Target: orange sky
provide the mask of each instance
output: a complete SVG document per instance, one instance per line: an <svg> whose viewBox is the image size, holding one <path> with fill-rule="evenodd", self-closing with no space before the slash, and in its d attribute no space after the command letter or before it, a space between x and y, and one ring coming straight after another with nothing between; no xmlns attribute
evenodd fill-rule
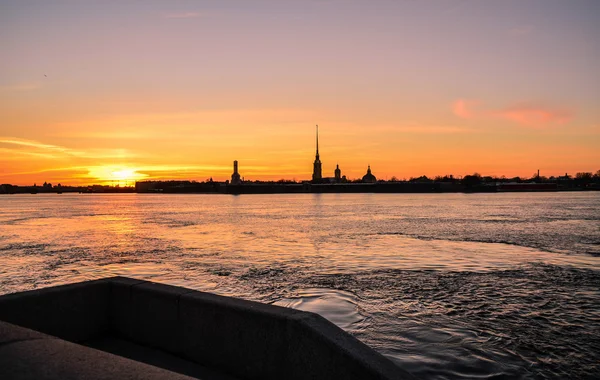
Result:
<svg viewBox="0 0 600 380"><path fill-rule="evenodd" d="M245 179L310 179L314 157L314 124L320 125L320 150L324 176L332 176L337 162L348 179L363 176L369 163L377 178L470 174L530 176L538 169L546 176L600 169L600 90L599 3L579 0L574 5L544 2L544 9L520 2L492 3L437 2L307 2L303 8L296 2L219 3L178 2L172 10L168 2L124 2L120 5L77 2L51 5L42 1L29 3L11 2L0 4L0 47L3 58L0 65L0 183L27 185L47 181L55 184L130 183L137 179L229 179L235 158Z"/></svg>

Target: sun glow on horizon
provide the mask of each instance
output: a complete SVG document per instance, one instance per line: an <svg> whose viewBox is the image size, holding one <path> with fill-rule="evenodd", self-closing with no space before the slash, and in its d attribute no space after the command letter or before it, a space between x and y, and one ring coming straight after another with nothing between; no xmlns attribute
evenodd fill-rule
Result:
<svg viewBox="0 0 600 380"><path fill-rule="evenodd" d="M147 178L149 175L138 172L138 170L134 168L122 166L100 166L98 167L90 168L87 177L92 178L104 184L112 184L122 186L132 186L136 181Z"/></svg>
<svg viewBox="0 0 600 380"><path fill-rule="evenodd" d="M133 179L133 178L136 174L135 170L131 169L122 169L124 170L115 171L111 173L113 177L119 180L128 180Z"/></svg>

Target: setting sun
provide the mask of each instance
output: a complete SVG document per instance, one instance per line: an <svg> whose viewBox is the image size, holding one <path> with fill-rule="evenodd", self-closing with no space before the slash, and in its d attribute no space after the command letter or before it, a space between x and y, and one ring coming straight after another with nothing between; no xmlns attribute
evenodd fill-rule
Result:
<svg viewBox="0 0 600 380"><path fill-rule="evenodd" d="M134 170L130 169L123 169L125 170L116 171L112 172L112 175L115 179L120 180L125 180L125 181L134 179L134 178L136 174Z"/></svg>
<svg viewBox="0 0 600 380"><path fill-rule="evenodd" d="M88 168L88 173L85 177L91 178L103 184L111 184L123 186L132 185L136 180L140 180L149 176L147 174L139 173L136 169L127 167L115 166L101 166L97 167Z"/></svg>

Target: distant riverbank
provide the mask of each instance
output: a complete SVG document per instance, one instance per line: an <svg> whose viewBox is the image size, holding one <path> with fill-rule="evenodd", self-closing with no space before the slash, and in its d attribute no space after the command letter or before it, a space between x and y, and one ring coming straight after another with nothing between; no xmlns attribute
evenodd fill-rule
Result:
<svg viewBox="0 0 600 380"><path fill-rule="evenodd" d="M13 186L2 190L0 194L81 193L155 193L175 194L179 193L198 194L288 194L315 193L491 193L514 192L550 192L573 191L600 191L600 186L589 186L585 187L577 186L560 186L556 184L538 183L520 183L488 184L472 186L467 186L460 184L436 183L385 182L369 184L356 183L338 184L314 184L249 183L241 185L232 185L221 182L174 184L170 182L152 182L151 185L146 185L131 187L96 186L92 187L65 187L61 189Z"/></svg>
<svg viewBox="0 0 600 380"><path fill-rule="evenodd" d="M347 180L343 178L327 178L317 181L294 181L290 180L268 181L215 181L211 179L202 182L191 180L147 180L135 182L135 186L105 185L71 186L54 185L45 182L40 186L22 186L7 184L0 185L0 194L77 193L186 193L209 194L277 194L318 193L474 193L584 191L600 190L600 174L579 173L574 177L567 175L549 178L538 175L528 179L516 177L512 178L483 176L476 173L459 178L449 176L430 178L423 176L406 180L398 180L394 177L390 180Z"/></svg>

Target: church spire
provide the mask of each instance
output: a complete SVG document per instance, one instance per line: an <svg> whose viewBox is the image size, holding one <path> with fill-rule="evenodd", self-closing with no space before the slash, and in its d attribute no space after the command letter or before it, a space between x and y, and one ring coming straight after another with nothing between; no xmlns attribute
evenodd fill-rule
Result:
<svg viewBox="0 0 600 380"><path fill-rule="evenodd" d="M319 142L318 137L318 125L316 125L316 158L318 161L319 157L319 147L318 140Z"/></svg>
<svg viewBox="0 0 600 380"><path fill-rule="evenodd" d="M321 183L322 179L322 170L321 163L319 155L318 140L318 124L316 127L316 155L315 160L313 164L313 175L312 177L313 183Z"/></svg>

